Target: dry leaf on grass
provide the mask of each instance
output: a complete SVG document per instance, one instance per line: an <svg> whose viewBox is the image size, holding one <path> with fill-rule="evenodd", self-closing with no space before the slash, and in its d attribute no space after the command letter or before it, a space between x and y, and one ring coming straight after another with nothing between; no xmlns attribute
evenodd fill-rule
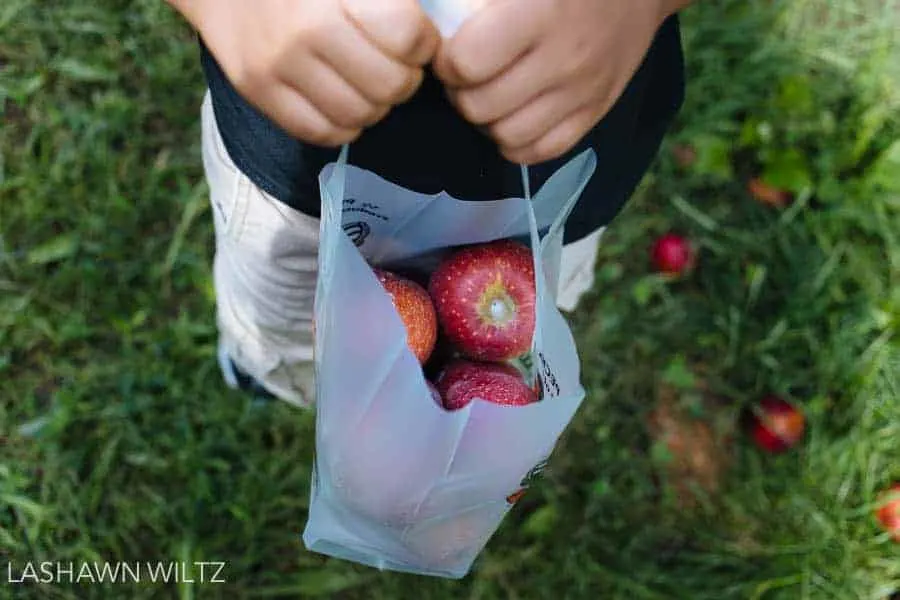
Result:
<svg viewBox="0 0 900 600"><path fill-rule="evenodd" d="M666 385L660 385L657 394L657 403L647 420L648 432L653 442L665 448L666 457L660 466L665 483L674 493L679 505L686 508L695 506L703 496L712 496L720 489L721 483L729 465L732 427L727 420L717 415L716 401L707 394L702 394L704 405L704 417L692 416L679 402L678 390ZM698 385L698 392L702 392L704 386L701 381Z"/></svg>

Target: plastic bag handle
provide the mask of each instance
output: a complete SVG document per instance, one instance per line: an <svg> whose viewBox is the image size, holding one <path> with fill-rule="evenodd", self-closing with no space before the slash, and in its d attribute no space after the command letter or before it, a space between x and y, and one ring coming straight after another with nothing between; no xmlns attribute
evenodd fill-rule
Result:
<svg viewBox="0 0 900 600"><path fill-rule="evenodd" d="M541 241L531 192L529 172L527 165L520 165L521 178L528 219L530 242L533 258L536 296L536 301L534 306L535 314L535 328L532 340L531 349L532 355L541 345L541 327L539 322L540 312L538 308L537 299L546 298L545 291L546 283L541 256ZM348 163L349 145L345 144L341 148L338 158L323 192L322 219L340 226L342 221L343 199L345 194L346 178L346 167ZM577 200L577 194L567 201L567 205ZM569 208L565 205L564 210Z"/></svg>
<svg viewBox="0 0 900 600"><path fill-rule="evenodd" d="M531 195L529 171L527 165L520 165L523 192L526 203L529 226L530 239L534 266L535 288L534 319L535 325L530 353L534 354L542 346L541 334L542 328L539 323L540 313L538 309L538 299L547 298L544 288L546 284L541 257L541 243L534 206ZM535 380L533 372L530 379Z"/></svg>

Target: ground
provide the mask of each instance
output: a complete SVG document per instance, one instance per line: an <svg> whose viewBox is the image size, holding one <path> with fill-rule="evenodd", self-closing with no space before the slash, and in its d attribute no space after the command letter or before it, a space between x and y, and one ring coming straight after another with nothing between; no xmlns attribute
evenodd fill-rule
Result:
<svg viewBox="0 0 900 600"><path fill-rule="evenodd" d="M65 3L7 0L0 7L0 469L0 561L226 560L226 586L12 587L0 571L0 598L230 598L319 596L353 598L525 598L832 599L885 599L900 588L900 548L874 521L879 493L900 477L900 348L900 73L896 1L699 2L683 16L689 85L686 107L637 195L604 237L594 291L573 318L588 396L545 471L511 513L465 580L455 582L384 573L307 553L298 538L307 512L314 419L287 406L260 407L222 385L215 367L215 334L210 272L212 228L200 163L198 109L203 90L195 45L186 26L159 0ZM778 456L760 452L746 435L744 417L766 393L781 395L806 415L806 433L800 445ZM653 239L668 230L687 236L700 249L697 269L679 280L653 274L648 257Z"/></svg>

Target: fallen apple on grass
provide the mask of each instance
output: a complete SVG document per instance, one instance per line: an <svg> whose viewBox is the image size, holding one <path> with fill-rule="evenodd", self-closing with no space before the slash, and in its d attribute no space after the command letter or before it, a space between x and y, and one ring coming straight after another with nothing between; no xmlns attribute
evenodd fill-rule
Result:
<svg viewBox="0 0 900 600"><path fill-rule="evenodd" d="M675 276L681 276L693 269L696 261L695 252L689 240L683 236L673 233L667 233L657 239L652 248L651 257L655 269L659 272Z"/></svg>
<svg viewBox="0 0 900 600"><path fill-rule="evenodd" d="M681 143L673 146L671 151L676 163L681 169L686 169L694 165L697 159L697 150L688 144Z"/></svg>
<svg viewBox="0 0 900 600"><path fill-rule="evenodd" d="M792 202L793 198L792 194L788 191L774 186L767 183L758 177L753 177L747 183L747 191L753 198L762 203L771 206L782 208L786 206Z"/></svg>
<svg viewBox="0 0 900 600"><path fill-rule="evenodd" d="M783 399L773 395L769 395L762 399L753 414L751 432L754 440L758 447L770 453L778 453L786 451L796 445L804 435L805 421L803 413Z"/></svg>
<svg viewBox="0 0 900 600"><path fill-rule="evenodd" d="M879 523L884 530L889 533L894 541L900 543L900 483L895 483L892 487L882 494L879 500L879 506L876 512L876 517Z"/></svg>
<svg viewBox="0 0 900 600"><path fill-rule="evenodd" d="M462 247L446 257L432 274L428 290L433 300L440 326L449 341L463 354L469 358L482 361L504 361L521 356L530 350L535 324L536 291L532 251L526 246L510 239Z"/></svg>
<svg viewBox="0 0 900 600"><path fill-rule="evenodd" d="M532 388L528 386L519 370L512 366L504 363L488 363L459 359L448 364L436 381L436 386L442 399L444 408L451 411L461 409L477 398L489 402L502 405L519 406L530 404L539 400Z"/></svg>
<svg viewBox="0 0 900 600"><path fill-rule="evenodd" d="M376 268L374 271L379 281L391 297L393 303L406 329L408 346L421 364L425 364L432 353L437 339L438 331L437 317L434 306L428 293L423 287L411 280L386 270Z"/></svg>

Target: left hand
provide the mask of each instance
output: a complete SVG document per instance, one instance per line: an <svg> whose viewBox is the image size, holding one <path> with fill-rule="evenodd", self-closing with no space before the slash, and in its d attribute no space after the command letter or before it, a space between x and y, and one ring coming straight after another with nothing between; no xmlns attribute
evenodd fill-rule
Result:
<svg viewBox="0 0 900 600"><path fill-rule="evenodd" d="M485 128L498 143L502 153L508 160L523 164L531 164L556 158L571 149L609 110L624 90L642 61L660 25L671 11L672 0L486 0L483 6L463 24L454 37L444 43L434 61L434 71L447 87L451 100L466 119Z"/></svg>

